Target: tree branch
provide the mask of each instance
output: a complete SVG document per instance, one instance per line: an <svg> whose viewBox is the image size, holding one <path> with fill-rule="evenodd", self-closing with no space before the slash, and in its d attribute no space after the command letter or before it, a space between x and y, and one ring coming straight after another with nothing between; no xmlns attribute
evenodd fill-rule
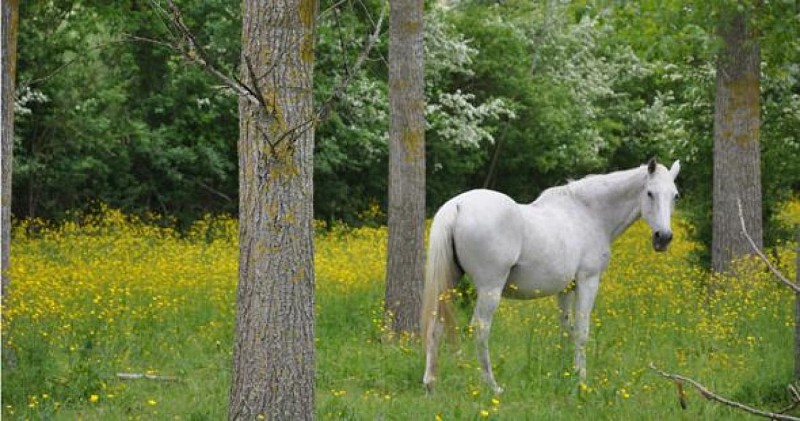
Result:
<svg viewBox="0 0 800 421"><path fill-rule="evenodd" d="M363 0L357 0L358 4L360 5L366 16L370 21L374 28L380 26L372 19L372 15L369 12L369 8L364 4ZM388 69L389 64L387 59L384 55L379 52L380 59ZM385 8L387 4L385 2L383 8Z"/></svg>
<svg viewBox="0 0 800 421"><path fill-rule="evenodd" d="M345 78L334 90L317 113L317 121L325 120L332 107L332 104L335 99L339 99L343 96L344 92L349 85L353 77L360 69L374 47L380 35L386 11L386 3L383 4L377 23L374 24L374 31L365 39L364 46L352 68L348 70Z"/></svg>
<svg viewBox="0 0 800 421"><path fill-rule="evenodd" d="M648 367L661 376L674 381L679 385L679 390L682 390L682 384L686 383L693 387L705 398L737 409L754 415L781 421L800 421L800 418L784 414L786 412L800 406L797 390L790 386L790 390L792 393L792 405L785 409L779 412L772 412L761 410L721 396L713 392L703 385L693 379L676 374L667 373L659 369L651 362ZM681 405L685 410L685 400L681 396Z"/></svg>
<svg viewBox="0 0 800 421"><path fill-rule="evenodd" d="M743 214L742 204L740 199L737 199L738 211L740 221L743 234L749 243L755 254L766 264L768 268L777 279L786 286L793 290L796 293L800 294L800 286L791 281L787 278L771 263L767 257L758 247L747 231Z"/></svg>
<svg viewBox="0 0 800 421"><path fill-rule="evenodd" d="M56 68L47 74L30 80L20 82L17 88L18 92L26 88L34 86L38 84L46 82L66 68L79 61L86 59L86 54L90 51L102 50L116 44L124 42L124 40L114 40L88 47L88 49L83 50L83 54L79 54L75 57L62 63Z"/></svg>
<svg viewBox="0 0 800 421"><path fill-rule="evenodd" d="M237 94L246 98L254 104L264 107L264 103L263 98L260 98L252 88L234 78L230 77L218 69L210 60L202 47L198 43L194 35L185 23L182 18L180 10L172 0L166 0L171 18L168 20L171 24L179 33L186 46L176 45L171 45L171 48L179 52L187 59L197 64L206 71L218 79L226 86L231 89ZM154 8L160 10L166 14L156 2L150 1ZM163 42L155 41L154 43L161 45L170 45Z"/></svg>
<svg viewBox="0 0 800 421"><path fill-rule="evenodd" d="M196 181L195 183L202 188L215 195L216 195L229 202L233 202L234 201L231 197L224 193L214 188L207 184L202 181Z"/></svg>
<svg viewBox="0 0 800 421"><path fill-rule="evenodd" d="M269 116L273 115L270 103L258 86L258 76L248 57L244 58L249 83L245 83L238 78L229 76L215 66L182 18L182 13L173 0L165 0L168 11L161 7L160 3L155 0L150 0L153 9L164 16L164 20L168 22L168 29L176 39L172 42L168 42L146 38L129 36L129 39L140 42L147 42L167 48L179 53L186 59L196 64L221 81L223 85L256 105ZM330 96L314 114L309 121L301 123L285 132L275 142L268 142L273 154L277 146L282 142L306 131L315 128L318 123L326 118L331 110L333 101L342 97L353 77L361 68L376 44L382 29L387 7L385 2L377 22L373 22L374 31L365 38L364 45L355 62L343 81L335 87ZM333 9L347 0L341 0L332 6ZM267 74L275 69L268 69Z"/></svg>
<svg viewBox="0 0 800 421"><path fill-rule="evenodd" d="M178 381L178 377L169 376L165 376L155 375L143 373L117 373L116 376L121 379L128 380L134 380L143 379L161 381L167 381L171 382Z"/></svg>

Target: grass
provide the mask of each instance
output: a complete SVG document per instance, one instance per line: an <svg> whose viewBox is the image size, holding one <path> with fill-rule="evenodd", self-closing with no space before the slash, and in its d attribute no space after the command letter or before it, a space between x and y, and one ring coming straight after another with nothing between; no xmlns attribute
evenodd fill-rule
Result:
<svg viewBox="0 0 800 421"><path fill-rule="evenodd" d="M318 419L447 419L738 419L746 416L706 401L690 392L688 410L679 408L675 386L648 370L648 363L695 378L720 393L757 406L776 409L788 402L784 387L792 381L793 298L757 265L744 264L739 279L715 279L691 264L690 255L696 245L687 239L690 227L676 223L676 239L668 254L651 252L647 227L639 223L615 243L612 264L602 281L588 346L589 382L581 386L571 371L572 349L558 327L554 300L502 301L492 332L491 349L496 376L507 392L496 397L482 383L467 323L470 305L463 302L459 314L462 337L456 346L442 346L439 382L436 392L427 396L421 385L424 355L417 340L391 335L383 326L382 307L386 228L336 229L318 234L316 242L317 314L316 321L317 371L316 412ZM14 351L14 368L4 355L2 386L2 419L157 419L212 420L225 419L229 386L238 255L236 221L220 218L205 218L183 237L110 210L82 225L68 224L54 230L36 231L27 223L16 227L12 244L12 287L3 315L4 338ZM794 277L794 244L788 242L772 251L786 276ZM177 381L121 380L118 371L178 377ZM704 293L709 282L725 284L712 299ZM800 207L791 204L785 214L800 221Z"/></svg>

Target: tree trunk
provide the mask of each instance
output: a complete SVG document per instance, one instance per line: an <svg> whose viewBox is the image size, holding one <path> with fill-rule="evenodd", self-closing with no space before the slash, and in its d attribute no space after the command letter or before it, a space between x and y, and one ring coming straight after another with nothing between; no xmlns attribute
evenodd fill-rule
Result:
<svg viewBox="0 0 800 421"><path fill-rule="evenodd" d="M229 419L309 420L314 416L314 279L313 252L313 111L312 106L313 28L318 4L312 0L281 0L269 2L244 0L242 13L243 19L241 76L265 103L260 105L244 97L240 98L239 176L240 188L239 233L240 253L236 324L233 359L233 373L229 410Z"/></svg>
<svg viewBox="0 0 800 421"><path fill-rule="evenodd" d="M2 297L5 297L10 283L9 271L10 265L11 198L14 133L14 120L15 88L18 22L18 0L3 0L2 5L2 57L2 127L0 132L2 148L0 153L2 169L2 219L0 223L2 231L2 261L0 269L0 275L2 279Z"/></svg>
<svg viewBox="0 0 800 421"><path fill-rule="evenodd" d="M387 319L394 332L418 333L424 270L425 167L425 121L423 27L423 0L390 0L389 88L390 108L389 198L388 221L389 231L385 302Z"/></svg>
<svg viewBox="0 0 800 421"><path fill-rule="evenodd" d="M800 294L795 294L795 321L794 344L795 378L796 381L800 381ZM796 284L800 286L800 223L796 227Z"/></svg>
<svg viewBox="0 0 800 421"><path fill-rule="evenodd" d="M714 120L712 269L720 273L730 272L730 262L740 256L750 254L751 250L739 227L737 200L741 200L747 230L760 248L762 244L762 206L759 139L760 119L760 51L758 41L753 30L747 27L747 17L741 12L724 14L720 21L719 32L724 44L720 53L717 64L715 113Z"/></svg>

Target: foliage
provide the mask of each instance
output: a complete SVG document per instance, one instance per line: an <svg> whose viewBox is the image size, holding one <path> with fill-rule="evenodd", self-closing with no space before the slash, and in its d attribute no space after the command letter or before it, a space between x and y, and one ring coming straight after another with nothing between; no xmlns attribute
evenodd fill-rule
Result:
<svg viewBox="0 0 800 421"><path fill-rule="evenodd" d="M600 4L590 1L548 2L462 0L426 4L427 187L429 211L462 190L484 186L499 189L522 201L532 200L544 188L585 174L635 166L656 155L663 161L682 159L681 188L699 239L710 241L711 156L716 49L715 25L721 8L744 4L759 31L762 56L762 169L768 222L776 205L800 188L800 142L800 56L800 13L787 1L695 3L678 0ZM13 210L15 215L59 220L99 199L130 211L170 214L185 227L206 212L236 212L238 184L236 146L238 127L236 99L216 86L216 81L169 49L151 42L131 41L132 37L168 40L169 34L156 3L83 1L23 2L21 16ZM322 2L316 30L315 103L330 106L328 118L317 126L315 158L315 213L320 220L360 224L358 215L376 203L385 209L388 113L386 57L388 53L386 18L375 46L359 69L353 67L385 4L373 1ZM186 21L217 66L238 75L240 19L238 6L222 1L179 1ZM769 236L774 239L784 236L773 223ZM346 79L349 83L338 97L333 95Z"/></svg>
<svg viewBox="0 0 800 421"><path fill-rule="evenodd" d="M132 42L129 37L154 38L164 37L164 28L147 5L133 2L125 8L89 2L24 2L21 13L19 80L23 91L37 94L26 99L27 112L19 116L16 150L14 201L15 214L19 216L61 218L70 209L85 209L91 201L101 200L132 210L156 210L181 217L197 215L202 211L233 211L235 207L236 166L234 162L237 114L235 98L213 91L211 79L199 69L187 66L172 52L146 42ZM201 33L228 43L207 42L209 50L224 57L238 57L236 29L230 18L238 12L220 2L197 2L189 13L192 23L203 22Z"/></svg>
<svg viewBox="0 0 800 421"><path fill-rule="evenodd" d="M758 31L762 58L761 91L761 110L762 180L767 244L786 237L787 233L773 218L779 204L788 199L800 180L796 160L787 158L798 154L798 139L793 133L800 121L797 117L798 77L798 47L800 14L793 5L783 2L726 2L691 4L680 1L643 1L600 12L593 11L617 30L618 40L632 46L637 55L654 66L655 71L640 88L649 89L666 99L663 103L667 126L676 129L671 133L674 145L658 154L663 157L680 158L684 163L680 181L683 197L688 198L681 206L688 211L698 239L708 245L711 241L711 226L713 117L716 53L720 45L716 33L718 18L725 8L746 8L750 18L749 24ZM707 251L704 247L698 254L701 261L708 261Z"/></svg>
<svg viewBox="0 0 800 421"><path fill-rule="evenodd" d="M467 323L469 309L459 311L462 341L454 346L443 346L439 389L428 399L421 385L424 355L417 339L393 337L384 325L382 304L386 227L319 229L316 239L317 329L317 416L321 419L485 419L631 419L654 418L730 419L744 416L690 397L687 411L678 406L674 388L646 370L649 362L702 379L718 391L755 405L780 408L787 398L772 391L791 380L791 335L794 298L756 264L742 279L729 279L710 302L701 285L714 280L686 259L698 244L690 240L690 226L678 219L671 251L661 254L649 253L649 228L638 223L614 244L612 263L603 280L592 322L588 384L580 385L571 370L571 346L558 327L556 304L552 300L502 301L493 329L492 350L497 376L508 392L496 397L483 387ZM139 219L105 207L102 213L49 229L25 222L15 226L11 269L14 284L3 312L3 334L15 351L17 367L3 367L3 419L224 419L228 393L238 255L236 222L230 218L205 216L180 236L173 229L146 224ZM794 244L788 243L771 251L786 276L794 277ZM119 379L119 371L178 377L178 382ZM795 215L796 203L787 207L787 215Z"/></svg>
<svg viewBox="0 0 800 421"><path fill-rule="evenodd" d="M375 62L356 71L349 67L361 50L360 38L374 30L371 25L380 13L376 4L373 9L358 9L354 2L336 4L322 16L317 47L317 73L315 77L318 103L328 101L333 90L350 76L351 81L329 117L318 130L315 169L316 190L315 201L317 215L329 221L336 220L358 223L356 216L375 202L384 203L388 170L388 126L389 122L386 59L388 38L385 30L381 33L376 50L373 54ZM450 85L450 80L456 75L471 74L472 59L477 52L447 21L443 12L434 8L427 11L425 26L425 71L428 126L426 132L428 187L429 200L438 204L470 185L452 181L469 177L484 160L479 145L492 142L498 119L513 118L513 111L508 103L500 99L479 100L473 95Z"/></svg>
<svg viewBox="0 0 800 421"><path fill-rule="evenodd" d="M475 74L462 80L463 86L473 89L478 97L497 97L515 105L516 119L509 122L496 174L485 174L495 187L523 200L532 199L544 188L587 173L638 165L651 155L670 156L683 130L682 125L671 118L666 103L672 100L671 96L647 89L658 67L642 60L628 44L622 43L608 19L549 2L531 4L511 1L489 7L479 2L461 2L454 11L456 25L471 41L479 52L475 60Z"/></svg>

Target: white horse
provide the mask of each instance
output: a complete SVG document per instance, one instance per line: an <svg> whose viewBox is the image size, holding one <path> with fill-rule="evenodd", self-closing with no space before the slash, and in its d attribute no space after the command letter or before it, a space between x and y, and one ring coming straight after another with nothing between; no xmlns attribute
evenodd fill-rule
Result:
<svg viewBox="0 0 800 421"><path fill-rule="evenodd" d="M477 299L471 323L475 332L478 358L484 379L496 393L502 392L493 375L489 356L488 341L492 318L501 298L532 299L557 294L562 325L575 343L574 366L583 382L586 377L586 343L589 331L590 315L599 286L600 276L609 263L611 242L641 216L645 219L653 231L652 244L656 251L666 250L672 238L671 216L678 193L674 181L680 170L679 161L674 162L670 169L652 160L647 164L633 169L591 176L546 190L531 204L518 204L506 195L491 190L472 190L450 199L435 213L430 234L422 312L422 332L426 345L426 366L423 382L430 391L436 378L438 344L444 330L452 332L453 312L449 297L455 282L466 272L474 281ZM574 288L567 288L574 279Z"/></svg>

